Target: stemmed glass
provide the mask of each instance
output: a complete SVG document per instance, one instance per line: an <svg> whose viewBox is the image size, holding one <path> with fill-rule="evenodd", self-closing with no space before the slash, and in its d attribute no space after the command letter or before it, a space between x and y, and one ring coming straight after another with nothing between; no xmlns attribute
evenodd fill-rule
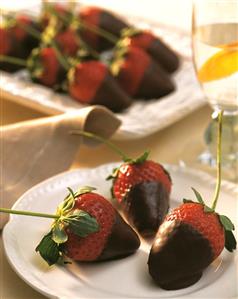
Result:
<svg viewBox="0 0 238 299"><path fill-rule="evenodd" d="M213 118L205 133L205 141L207 145L207 150L199 156L200 161L211 165L215 165L216 132L216 120L217 111L224 110L223 125L223 132L222 163L223 167L229 170L232 175L232 180L238 180L238 0L193 0L192 33L193 56L196 73L207 100L214 110Z"/></svg>

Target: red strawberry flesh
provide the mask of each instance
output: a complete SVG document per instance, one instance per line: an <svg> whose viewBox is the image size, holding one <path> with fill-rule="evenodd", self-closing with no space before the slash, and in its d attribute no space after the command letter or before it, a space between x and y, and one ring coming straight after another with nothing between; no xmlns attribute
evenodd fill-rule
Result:
<svg viewBox="0 0 238 299"><path fill-rule="evenodd" d="M112 229L115 219L115 211L112 205L108 202L101 196L95 193L88 193L79 196L76 200L74 208L83 210L88 213L92 216L95 217L99 225L100 229L98 232L91 234L86 238L81 238L72 233L73 232L68 231L68 240L65 246L65 254L69 257L75 260L90 261L96 260L100 255L105 247L108 237L111 233Z"/></svg>
<svg viewBox="0 0 238 299"><path fill-rule="evenodd" d="M62 50L63 54L70 56L74 56L76 55L79 48L79 42L77 38L77 34L73 29L69 28L57 34L55 39L59 45L61 50Z"/></svg>
<svg viewBox="0 0 238 299"><path fill-rule="evenodd" d="M119 73L117 78L119 82L122 87L129 95L134 96L137 92L143 78L145 71L149 65L151 61L150 57L142 50L138 48L134 47L129 47L125 57L124 63L121 65Z"/></svg>
<svg viewBox="0 0 238 299"><path fill-rule="evenodd" d="M102 63L98 61L86 61L88 62L83 62L76 65L73 76L72 81L69 85L69 91L71 96L75 99L82 103L90 103L92 102L108 71L106 66Z"/></svg>
<svg viewBox="0 0 238 299"><path fill-rule="evenodd" d="M142 31L142 32L134 35L130 37L128 37L128 41L129 45L137 47L139 47L145 50L152 56L154 60L158 62L166 71L171 72L175 71L178 67L179 65L179 61L178 57L173 50L170 49L162 40L155 36L152 32L148 31Z"/></svg>
<svg viewBox="0 0 238 299"><path fill-rule="evenodd" d="M113 183L113 193L115 197L118 201L120 203L133 186L139 183L148 182L161 182L169 194L171 190L171 180L168 174L160 164L150 160L146 160L145 162L141 163L132 163L134 164L126 163L121 165L118 172L117 176Z"/></svg>
<svg viewBox="0 0 238 299"><path fill-rule="evenodd" d="M11 50L12 44L12 39L10 35L10 32L6 29L8 28L0 28L0 55L9 55L12 49Z"/></svg>
<svg viewBox="0 0 238 299"><path fill-rule="evenodd" d="M50 48L45 48L41 49L40 55L40 59L43 67L43 72L39 79L39 81L43 84L47 86L52 86L57 83L58 79L58 73L60 69L60 65L55 51L53 48L49 47Z"/></svg>
<svg viewBox="0 0 238 299"><path fill-rule="evenodd" d="M211 246L213 253L213 257L214 259L219 256L224 247L225 241L224 230L216 213L205 213L204 208L201 204L195 203L186 203L175 209L165 218L165 221L169 221L178 220L190 225L206 238L209 242Z"/></svg>

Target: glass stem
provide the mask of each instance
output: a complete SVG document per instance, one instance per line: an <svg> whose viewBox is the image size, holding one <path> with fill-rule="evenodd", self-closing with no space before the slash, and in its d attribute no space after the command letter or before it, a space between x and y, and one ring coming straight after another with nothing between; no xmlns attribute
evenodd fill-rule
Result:
<svg viewBox="0 0 238 299"><path fill-rule="evenodd" d="M217 150L217 180L216 187L213 199L212 209L215 210L219 196L221 183L221 152L222 134L222 124L223 116L223 112L221 109L218 114L218 131Z"/></svg>

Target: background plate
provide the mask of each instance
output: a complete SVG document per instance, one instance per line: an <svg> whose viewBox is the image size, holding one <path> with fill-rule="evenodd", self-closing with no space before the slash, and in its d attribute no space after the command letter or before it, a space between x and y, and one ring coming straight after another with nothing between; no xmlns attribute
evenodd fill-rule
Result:
<svg viewBox="0 0 238 299"><path fill-rule="evenodd" d="M147 262L150 245L144 242L136 254L120 260L93 264L72 263L66 267L55 266L49 267L34 250L43 234L48 231L51 220L47 219L11 215L10 220L3 230L3 240L6 254L11 265L21 278L38 291L50 298L72 299L101 298L148 298L237 298L238 293L237 286L237 272L238 266L237 253L230 254L225 250L215 262L207 268L199 282L188 288L177 291L165 291L154 285L148 273ZM89 185L97 187L98 192L109 198L110 182L104 180L116 165L112 164L106 164L94 169L84 169L67 172L54 177L36 186L23 195L14 206L15 209L32 210L39 212L53 213L56 207L63 199L67 192L65 187L69 186L75 189L82 185ZM183 197L194 198L190 187L192 186L201 192L208 201L212 197L215 185L214 179L202 172L189 169L182 169L175 166L167 166L173 181L173 189L171 199L171 206L174 207L178 205ZM237 228L237 187L230 183L223 182L220 201L217 209L231 218Z"/></svg>
<svg viewBox="0 0 238 299"><path fill-rule="evenodd" d="M192 112L205 104L204 97L198 84L196 79L191 60L191 45L190 36L186 33L173 27L158 23L153 22L139 17L128 16L125 18L129 23L141 28L151 29L178 53L181 57L181 65L178 71L173 75L177 90L169 95L160 99L155 99L148 101L135 102L126 110L122 113L115 114L122 120L122 125L115 135L114 139L124 140L141 138L149 135L168 126ZM75 101L68 96L53 92L52 90L41 85L33 83L29 80L26 71L21 71L13 75L0 71L0 85L2 97L45 113L52 115L66 112L72 110L79 109L86 106ZM34 8L34 14L38 10Z"/></svg>

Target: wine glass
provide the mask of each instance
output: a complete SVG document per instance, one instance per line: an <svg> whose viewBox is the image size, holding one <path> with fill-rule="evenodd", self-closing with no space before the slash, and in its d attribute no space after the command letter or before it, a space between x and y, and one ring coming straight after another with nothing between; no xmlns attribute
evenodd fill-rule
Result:
<svg viewBox="0 0 238 299"><path fill-rule="evenodd" d="M217 111L224 110L223 124L222 155L222 165L232 174L232 178L236 181L238 180L238 0L193 0L192 33L193 59L197 76L208 102L214 110L213 118L205 133L205 141L207 146L207 150L199 156L201 162L210 164L211 166L215 166L216 133Z"/></svg>

